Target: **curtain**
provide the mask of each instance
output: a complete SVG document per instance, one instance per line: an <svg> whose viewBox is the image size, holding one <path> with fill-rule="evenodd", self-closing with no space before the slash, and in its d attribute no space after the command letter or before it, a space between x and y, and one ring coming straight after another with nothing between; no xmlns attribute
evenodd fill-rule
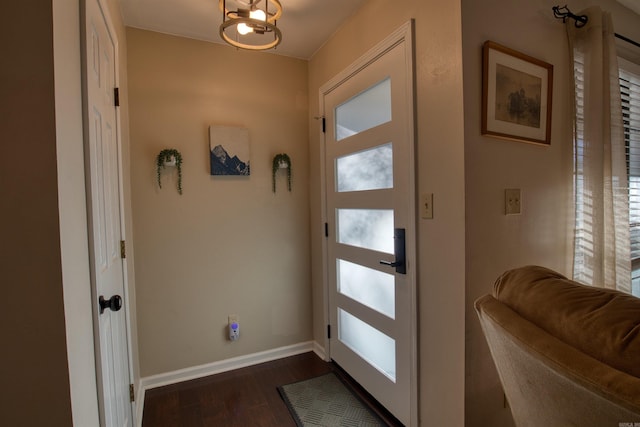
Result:
<svg viewBox="0 0 640 427"><path fill-rule="evenodd" d="M575 116L573 133L574 155L574 174L575 232L573 242L573 279L586 284L631 292L631 268L629 230L628 185L618 69L613 26L610 14L597 7L592 7L580 13L588 16L588 24L577 29L571 19L566 25L573 66L574 110Z"/></svg>

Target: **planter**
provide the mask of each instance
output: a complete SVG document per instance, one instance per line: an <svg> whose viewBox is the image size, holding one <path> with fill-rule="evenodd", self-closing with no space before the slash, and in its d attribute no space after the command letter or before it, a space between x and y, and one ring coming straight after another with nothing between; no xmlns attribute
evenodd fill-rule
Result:
<svg viewBox="0 0 640 427"><path fill-rule="evenodd" d="M285 153L275 155L272 162L272 189L275 194L276 190L276 175L279 170L284 169L287 171L287 177L288 191L291 192L291 160L289 156Z"/></svg>
<svg viewBox="0 0 640 427"><path fill-rule="evenodd" d="M161 177L162 170L166 167L176 167L178 173L178 177L177 188L179 194L182 194L182 172L181 167L182 161L182 157L179 151L175 149L163 149L158 155L156 159L156 169L157 181L160 188L162 188Z"/></svg>

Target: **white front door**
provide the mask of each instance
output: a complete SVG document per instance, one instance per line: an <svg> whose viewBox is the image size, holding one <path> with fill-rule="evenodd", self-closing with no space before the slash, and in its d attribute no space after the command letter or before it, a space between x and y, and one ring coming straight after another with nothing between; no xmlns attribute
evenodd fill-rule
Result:
<svg viewBox="0 0 640 427"><path fill-rule="evenodd" d="M413 93L411 27L408 23L335 79L320 90L325 121L325 168L326 216L328 225L327 256L330 331L329 356L346 371L405 425L417 425L416 330L415 202L414 159Z"/></svg>
<svg viewBox="0 0 640 427"><path fill-rule="evenodd" d="M97 362L100 403L101 425L108 427L124 427L132 425L132 410L129 387L130 382L128 348L124 279L124 262L121 252L122 229L121 220L119 133L114 95L116 84L116 45L115 38L110 30L108 15L98 0L85 0L86 20L85 49L85 123L89 210L93 291L95 305Z"/></svg>

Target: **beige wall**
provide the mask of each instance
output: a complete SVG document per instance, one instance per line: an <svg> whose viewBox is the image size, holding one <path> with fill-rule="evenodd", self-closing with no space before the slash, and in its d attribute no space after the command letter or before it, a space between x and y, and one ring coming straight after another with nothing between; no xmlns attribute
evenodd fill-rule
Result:
<svg viewBox="0 0 640 427"><path fill-rule="evenodd" d="M409 19L415 18L417 159L417 187L419 193L434 193L434 220L419 220L418 224L419 357L420 414L423 425L446 426L462 426L464 419L464 171L461 23L459 2L430 0L426 1L412 0L396 1L370 0L314 55L309 64L309 82L310 116L318 116L318 91L322 85ZM324 344L325 319L321 261L323 232L321 219L320 136L317 122L310 118L311 223L314 318L314 340Z"/></svg>
<svg viewBox="0 0 640 427"><path fill-rule="evenodd" d="M495 0L462 0L464 64L467 245L466 268L466 313L467 323L466 346L466 426L513 426L509 410L503 407L503 393L473 307L473 300L491 291L493 283L499 274L507 269L526 264L544 265L567 275L571 274L569 227L572 161L568 49L564 27L553 15L551 8L558 3L548 0L525 1ZM480 136L481 106L481 46L485 40L492 40L554 65L554 82L551 146L542 146L501 140ZM612 0L596 1L575 1L568 5L576 13L589 4L598 4L613 12L616 30L640 41L640 19ZM522 215L504 216L504 188L520 188L522 192Z"/></svg>
<svg viewBox="0 0 640 427"><path fill-rule="evenodd" d="M128 28L127 34L129 67L131 136L131 170L136 260L136 285L141 375L148 376L311 340L311 300L309 284L309 222L307 120L307 65L305 61L264 53L240 51L230 47ZM251 144L251 177L210 177L208 125L242 126L249 129ZM155 176L155 157L162 148L177 148L183 155L183 196L177 193L172 175L163 175L163 187L159 190ZM276 195L271 190L271 159L279 152L289 153L293 166L293 191L289 194L281 176ZM227 317L230 313L238 315L241 327L241 340L231 343L226 337Z"/></svg>
<svg viewBox="0 0 640 427"><path fill-rule="evenodd" d="M0 69L0 91L3 108L0 118L0 139L5 160L0 168L0 188L2 236L0 255L1 282L4 302L0 322L0 338L2 342L0 373L2 384L2 423L6 425L45 425L68 426L72 424L65 330L57 191L53 39L53 19L51 2L22 1L18 2L3 2L0 8L0 44L3 54L3 63Z"/></svg>

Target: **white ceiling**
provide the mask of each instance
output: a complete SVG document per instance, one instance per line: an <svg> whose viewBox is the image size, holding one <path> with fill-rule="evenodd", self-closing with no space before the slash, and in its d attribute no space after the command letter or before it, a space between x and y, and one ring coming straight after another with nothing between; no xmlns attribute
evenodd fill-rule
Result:
<svg viewBox="0 0 640 427"><path fill-rule="evenodd" d="M223 43L217 32L222 20L222 13L219 8L219 0L119 0L125 25L148 30L218 43ZM280 0L284 12L277 24L283 35L282 43L272 52L282 55L305 59L309 59L322 45L366 0ZM228 9L232 2L228 0Z"/></svg>
<svg viewBox="0 0 640 427"><path fill-rule="evenodd" d="M617 0L618 2L619 3L623 5L640 15L640 0Z"/></svg>

